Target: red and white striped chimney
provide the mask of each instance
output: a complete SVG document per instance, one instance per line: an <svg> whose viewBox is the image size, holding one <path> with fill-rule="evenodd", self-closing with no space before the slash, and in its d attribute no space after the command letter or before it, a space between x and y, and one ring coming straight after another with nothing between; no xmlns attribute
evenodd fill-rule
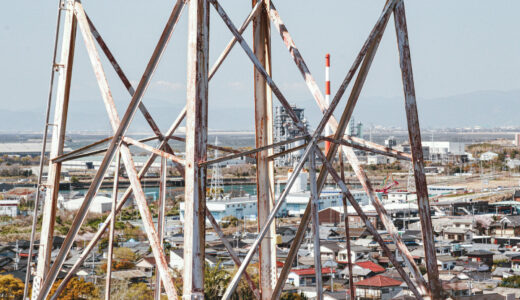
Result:
<svg viewBox="0 0 520 300"><path fill-rule="evenodd" d="M327 106L327 108L330 104L330 73L329 75L330 67L330 55L331 54L327 53L325 59L326 57L325 78L325 102ZM331 131L329 125L326 125L325 130L325 136L327 136L331 135ZM326 140L325 145L325 153L326 155L329 151L330 147L330 142Z"/></svg>

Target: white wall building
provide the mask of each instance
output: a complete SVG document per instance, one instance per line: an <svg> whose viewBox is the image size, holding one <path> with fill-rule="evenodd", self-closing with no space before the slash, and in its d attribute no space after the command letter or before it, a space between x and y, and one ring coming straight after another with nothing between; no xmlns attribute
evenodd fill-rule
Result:
<svg viewBox="0 0 520 300"><path fill-rule="evenodd" d="M0 200L0 215L3 215L12 217L16 217L19 213L18 206L20 202L20 200Z"/></svg>
<svg viewBox="0 0 520 300"><path fill-rule="evenodd" d="M95 213L102 213L106 212L111 211L111 205L112 201L111 197L100 195L94 197L89 208L89 211ZM81 196L81 198L72 199L67 201L62 201L59 205L64 209L71 211L78 210L83 203L85 198Z"/></svg>
<svg viewBox="0 0 520 300"><path fill-rule="evenodd" d="M423 147L429 147L430 154L441 155L449 155L447 154L456 155L465 155L465 143L456 142L442 141L423 141L422 144Z"/></svg>
<svg viewBox="0 0 520 300"><path fill-rule="evenodd" d="M494 160L498 158L498 154L494 152L489 151L481 154L479 158L482 161L489 161Z"/></svg>

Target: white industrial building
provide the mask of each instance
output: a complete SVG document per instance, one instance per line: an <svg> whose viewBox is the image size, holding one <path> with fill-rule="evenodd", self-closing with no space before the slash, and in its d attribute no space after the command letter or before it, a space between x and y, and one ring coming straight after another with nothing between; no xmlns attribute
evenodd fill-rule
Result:
<svg viewBox="0 0 520 300"><path fill-rule="evenodd" d="M18 199L14 200L0 200L0 215L15 217L19 214L18 206L19 206L20 201L21 200Z"/></svg>
<svg viewBox="0 0 520 300"><path fill-rule="evenodd" d="M97 195L93 199L89 208L89 212L96 213L102 213L109 212L111 209L112 197L105 195ZM86 198L82 197L81 198L77 198L66 201L59 202L59 206L65 210L74 211L79 209L83 203Z"/></svg>
<svg viewBox="0 0 520 300"><path fill-rule="evenodd" d="M479 160L484 161L489 161L497 159L499 155L498 154L494 152L488 151L489 152L485 152L480 155Z"/></svg>
<svg viewBox="0 0 520 300"><path fill-rule="evenodd" d="M257 199L256 195L247 195L244 197L227 198L216 200L206 200L206 206L217 221L221 221L224 216L234 216L240 219L256 220L257 214ZM309 175L307 171L302 170L296 179L292 187L278 213L278 216L302 216L310 199L310 192L307 187ZM321 210L329 207L342 205L342 194L339 189L329 188L324 188L321 192L317 207ZM363 205L368 204L369 200L365 192L361 190L350 190L356 201ZM180 202L180 219L184 222L185 206L185 202ZM289 171L288 176L291 177L292 171ZM278 200L279 195L275 195L276 199Z"/></svg>

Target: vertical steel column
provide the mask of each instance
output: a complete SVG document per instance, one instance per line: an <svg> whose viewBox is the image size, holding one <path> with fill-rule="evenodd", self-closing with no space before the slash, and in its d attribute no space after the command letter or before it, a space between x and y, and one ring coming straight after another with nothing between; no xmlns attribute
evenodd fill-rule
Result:
<svg viewBox="0 0 520 300"><path fill-rule="evenodd" d="M399 1L394 9L394 20L396 31L399 52L400 62L405 100L405 104L408 128L416 186L417 201L420 218L428 277L430 288L432 299L442 299L442 287L440 283L439 278L434 237L432 227L427 185L424 169L423 153L421 137L415 91L411 59L407 28L405 10L403 1Z"/></svg>
<svg viewBox="0 0 520 300"><path fill-rule="evenodd" d="M54 116L53 133L50 154L50 159L59 156L63 154L70 90L76 33L76 19L73 12L74 0L67 0L65 3L65 18L63 30L61 56L60 63L55 66L58 71L58 82ZM42 222L37 269L33 284L32 298L35 299L39 294L41 285L44 278L50 267L52 246L58 193L61 168L61 163L55 163L49 162L48 178L46 186L47 190L43 207Z"/></svg>
<svg viewBox="0 0 520 300"><path fill-rule="evenodd" d="M209 31L209 4L207 0L191 0L189 4L188 36L187 71L187 104L186 127L186 155L185 178L185 201L186 205L184 229L184 265L183 288L183 299L204 299L204 294L205 220L205 201L206 167L199 167L199 162L205 161L207 157L207 133L208 81Z"/></svg>
<svg viewBox="0 0 520 300"><path fill-rule="evenodd" d="M323 300L323 283L321 263L320 239L319 230L319 225L318 206L319 196L316 179L316 174L315 151L313 150L309 157L310 193L311 198L310 200L311 204L312 224L313 241L314 251L314 259L315 269L317 300Z"/></svg>
<svg viewBox="0 0 520 300"><path fill-rule="evenodd" d="M347 196L344 194L342 194L342 200L344 211L344 215L346 246L348 258L349 283L349 289L350 299L355 299L355 291L352 270L351 248L350 239L349 224L348 213ZM344 183L345 181L343 152L339 151L340 173L341 179Z"/></svg>
<svg viewBox="0 0 520 300"><path fill-rule="evenodd" d="M113 255L113 248L114 238L115 224L116 220L115 217L110 220L109 242L108 245L106 282L105 289L105 300L110 300L111 282L111 278ZM114 178L113 181L112 204L111 211L114 216L116 215L117 196L119 183L120 162L121 158L121 154L118 153L115 164Z"/></svg>
<svg viewBox="0 0 520 300"><path fill-rule="evenodd" d="M163 249L163 245L165 222L165 208L166 200L167 178L167 160L165 157L161 157L160 177L159 194L158 213L157 230L159 237L160 245ZM161 296L161 279L159 275L158 269L156 267L155 277L156 275L155 290L155 300L160 300Z"/></svg>
<svg viewBox="0 0 520 300"><path fill-rule="evenodd" d="M271 90L261 73L254 67L254 89L255 111L255 144L257 148L268 145L273 143L273 107ZM268 216L273 207L274 197L274 168L273 161L267 158L274 153L272 148L257 153L257 198L258 220L258 230L264 227ZM259 250L259 266L261 299L271 299L273 289L276 283L276 243L275 239L276 231L275 223L272 223L263 241L261 242ZM254 53L265 70L271 77L271 63L270 26L265 4L253 20L253 49ZM264 0L252 0L253 8L258 2Z"/></svg>

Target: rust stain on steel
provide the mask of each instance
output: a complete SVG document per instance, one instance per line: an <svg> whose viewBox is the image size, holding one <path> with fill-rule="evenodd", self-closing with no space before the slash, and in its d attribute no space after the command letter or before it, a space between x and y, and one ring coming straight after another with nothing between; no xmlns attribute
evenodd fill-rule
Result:
<svg viewBox="0 0 520 300"><path fill-rule="evenodd" d="M135 92L135 90L125 74L117 61L104 41L100 34L90 19L87 14L85 14L92 34L98 43L100 47L113 67L119 77L125 86L131 97ZM158 126L145 106L142 102L139 105L139 109L152 130L161 142L164 138ZM175 161L174 160L174 165L180 174L184 174L184 169L182 165ZM165 146L165 150L171 154L175 154L173 150L168 143Z"/></svg>
<svg viewBox="0 0 520 300"><path fill-rule="evenodd" d="M162 243L159 238L153 224L152 217L147 204L130 151L125 144L120 146L120 152L134 193L134 197L138 206L146 233L147 233L151 248L157 263L157 267L159 274L163 281L167 295L171 297L176 297L176 291L171 276L168 271L168 265L162 247ZM96 74L97 79L105 105L113 130L117 131L121 124L99 56L84 13L81 4L77 2L76 7L76 13L84 39L89 57ZM159 150L159 156L164 153ZM125 136L122 140L126 140ZM174 159L172 157L167 158Z"/></svg>
<svg viewBox="0 0 520 300"><path fill-rule="evenodd" d="M207 156L208 89L209 3L205 0L191 0L189 4L188 29L187 76L186 155L185 201L184 246L183 298L191 299L196 298L203 298L204 290L205 222L205 196L206 168L198 165L201 161L205 161Z"/></svg>
<svg viewBox="0 0 520 300"><path fill-rule="evenodd" d="M338 103L369 49L374 50L371 46L384 29L394 2L391 1L386 4L382 14L368 38L359 53L347 74L329 107L324 103L318 103L319 107L324 107L324 115L322 120L315 133L320 134L327 122L328 122L332 129L336 130L335 139L340 139L343 135L347 125L349 114L347 109L344 112L339 126L332 113ZM308 225L310 220L310 205L307 205L306 209L302 218L297 232L284 266L280 274L274 294L275 298L280 297L286 279L290 270L290 266L296 257L298 249L303 239L303 234L305 229ZM320 191L326 180L327 174L323 167L318 180L318 187ZM337 146L335 143L327 154L329 159L333 158L337 150ZM368 64L364 64L363 68L367 68ZM360 84L356 84L358 89ZM360 73L365 72L361 69Z"/></svg>
<svg viewBox="0 0 520 300"><path fill-rule="evenodd" d="M93 179L85 197L85 201L80 208L63 243L62 247L42 285L40 294L38 295L38 299L42 299L46 297L50 290L51 286L54 282L58 273L72 246L73 241L84 219L94 195L98 191L105 173L120 144L120 139L126 131L132 119L141 100L145 90L149 83L152 75L169 40L180 15L184 2L179 0L173 10L162 34L143 75L135 93L122 119L121 124L118 128L109 146L98 171ZM81 8L76 1L76 8ZM76 13L80 10L76 9Z"/></svg>
<svg viewBox="0 0 520 300"><path fill-rule="evenodd" d="M372 234L374 238L379 244L383 250L386 256L387 256L408 286L412 292L413 292L417 299L423 299L421 294L416 287L408 275L400 264L397 260L392 252L379 234L374 226L370 221L362 209L359 204L354 198L348 189L345 184L335 170L328 159L321 151L317 146L316 151L321 158L323 162L323 166L325 167L336 182L351 204L356 211L359 217L363 220L368 231Z"/></svg>
<svg viewBox="0 0 520 300"><path fill-rule="evenodd" d="M289 115L293 121L295 126L299 128L303 132L305 132L305 127L291 108L291 107L287 100L283 95L277 86L258 60L251 49L238 31L237 29L220 4L215 0L208 0L213 4L216 10L233 35L237 38L237 40L258 71L264 78L269 86Z"/></svg>
<svg viewBox="0 0 520 300"><path fill-rule="evenodd" d="M96 244L102 236L111 220L114 216L114 214L109 214L96 233L67 274L58 287L55 293L51 298L52 300L56 300L58 295L61 293L75 273L83 263ZM168 139L175 131L178 128L185 116L186 112L185 108L184 108L170 127L165 136L165 140L160 143L167 143ZM157 156L156 154L151 154L139 172L139 179L143 178ZM130 186L125 192L120 202L118 202L116 209L116 215L120 211L127 200L132 194L132 189Z"/></svg>
<svg viewBox="0 0 520 300"><path fill-rule="evenodd" d="M77 154L80 154L95 147L108 141L112 139L112 137L109 137L105 138L85 146L74 150L67 153L63 155L55 157L56 158L51 159L51 162L55 163L58 162L62 162L68 160L67 158L73 156Z"/></svg>
<svg viewBox="0 0 520 300"><path fill-rule="evenodd" d="M198 163L201 165L208 165L218 163L224 161L230 160L235 158L247 156L250 156L257 153L274 148L279 146L288 144L293 143L296 141L304 140L306 137L304 136L300 136L302 137L298 137L284 141L269 144L264 146L260 146L252 150L250 150L242 152L238 152L235 154L222 157L213 160L205 161Z"/></svg>
<svg viewBox="0 0 520 300"><path fill-rule="evenodd" d="M74 55L77 23L72 11L68 10L65 16L61 54L61 61L63 67L59 68L57 92L54 119L50 156L52 158L63 154L63 149L65 137L66 125ZM33 281L33 286L32 299L39 297L44 286L43 282L50 267L51 260L52 242L54 231L55 218L61 169L61 163L57 163L49 162L49 167L45 200L43 205L42 220L42 229L40 235L40 242L36 275ZM70 9L74 2L68 1L64 4Z"/></svg>
<svg viewBox="0 0 520 300"><path fill-rule="evenodd" d="M273 106L271 89L262 75L256 68L253 67L255 115L255 147L264 149L256 153L256 162L257 168L256 172L258 224L258 231L264 226L274 205L274 163L267 158L274 153L273 147L265 147L273 144ZM273 289L276 283L277 270L276 265L276 229L275 224L271 223L265 237L262 241L258 250L259 258L259 282L261 299L266 300L272 299ZM271 76L271 62L270 25L266 10L262 0L252 0L253 12L258 10L252 24L253 38L253 50L256 58L267 73Z"/></svg>
<svg viewBox="0 0 520 300"><path fill-rule="evenodd" d="M184 166L185 162L185 161L177 156L158 149L148 145L140 142L132 138L128 137L123 137L123 141L129 144L133 145L162 157L166 158L172 161L172 162L176 162Z"/></svg>
<svg viewBox="0 0 520 300"><path fill-rule="evenodd" d="M369 143L371 144L366 143L367 141L360 139L356 139L356 141L349 136L345 136L345 139L337 140L331 137L322 137L322 141L323 140L342 145L360 150L383 155L396 158L402 160L411 161L411 154L395 150L375 143Z"/></svg>
<svg viewBox="0 0 520 300"><path fill-rule="evenodd" d="M432 299L442 299L442 285L440 284L437 263L435 244L431 221L431 214L428 196L427 185L424 169L423 155L420 130L414 84L406 20L405 10L403 1L399 1L394 10L394 20L397 38L405 100L405 104L409 136L410 141L416 186L417 200L420 217L428 276L431 292Z"/></svg>

